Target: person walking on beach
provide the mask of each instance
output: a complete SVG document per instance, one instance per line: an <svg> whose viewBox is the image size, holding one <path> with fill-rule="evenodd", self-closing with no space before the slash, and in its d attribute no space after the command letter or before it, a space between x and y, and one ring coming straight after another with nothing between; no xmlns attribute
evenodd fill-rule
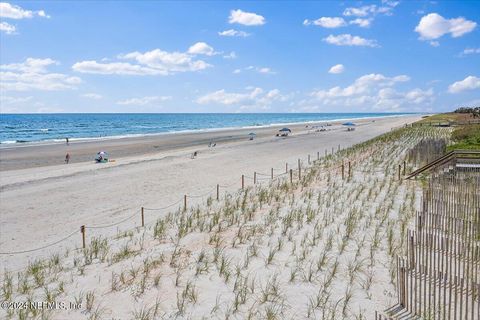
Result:
<svg viewBox="0 0 480 320"><path fill-rule="evenodd" d="M70 156L68 152L65 157L65 163L68 164L70 159Z"/></svg>
<svg viewBox="0 0 480 320"><path fill-rule="evenodd" d="M64 138L66 139L66 145L69 145L69 138L68 137Z"/></svg>

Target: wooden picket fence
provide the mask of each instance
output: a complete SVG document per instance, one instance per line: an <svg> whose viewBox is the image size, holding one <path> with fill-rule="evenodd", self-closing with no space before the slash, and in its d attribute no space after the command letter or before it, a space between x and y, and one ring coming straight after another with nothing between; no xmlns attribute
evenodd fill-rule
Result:
<svg viewBox="0 0 480 320"><path fill-rule="evenodd" d="M397 258L397 288L398 304L385 311L388 317L376 312L375 319L455 319L476 320L480 319L480 305L479 301L480 283L479 275L480 251L480 171L476 169L454 169L447 172L433 174L424 189L422 210L416 213L415 229L408 231L406 245L404 249L405 256Z"/></svg>

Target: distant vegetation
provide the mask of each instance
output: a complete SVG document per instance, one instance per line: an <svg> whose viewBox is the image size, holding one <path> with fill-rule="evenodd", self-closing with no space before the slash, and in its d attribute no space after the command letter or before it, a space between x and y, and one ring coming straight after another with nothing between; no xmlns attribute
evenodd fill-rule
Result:
<svg viewBox="0 0 480 320"><path fill-rule="evenodd" d="M448 147L449 150L458 149L480 149L480 125L468 125L459 127L454 130L451 137L454 143Z"/></svg>
<svg viewBox="0 0 480 320"><path fill-rule="evenodd" d="M461 107L457 109L453 112L456 113L471 114L473 118L474 117L480 117L480 107Z"/></svg>
<svg viewBox="0 0 480 320"><path fill-rule="evenodd" d="M452 125L456 128L452 132L450 145L447 147L447 151L458 149L480 149L480 124L478 124L478 120L480 117L480 107L461 107L452 112L446 113L442 113L424 117L419 123L434 125Z"/></svg>
<svg viewBox="0 0 480 320"><path fill-rule="evenodd" d="M480 107L461 107L452 112L436 114L428 116L423 117L421 121L423 123L439 123L462 122L468 122L480 118Z"/></svg>

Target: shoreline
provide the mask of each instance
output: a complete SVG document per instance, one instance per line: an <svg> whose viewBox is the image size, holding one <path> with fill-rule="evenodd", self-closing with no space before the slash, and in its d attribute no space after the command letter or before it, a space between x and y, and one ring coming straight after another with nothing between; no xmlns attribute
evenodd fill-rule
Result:
<svg viewBox="0 0 480 320"><path fill-rule="evenodd" d="M195 159L185 156L187 149L167 154L162 152L152 157L140 156L133 162L98 164L82 163L71 166L54 166L47 169L30 168L23 182L3 189L0 222L0 258L5 278L13 278L14 299L23 299L21 283L27 280L29 293L43 298L44 290L37 279L50 288L62 288L59 299L88 295L90 299L112 307L103 312L111 318L126 318L138 309L137 299L141 296L142 311L159 307L164 314L176 315L180 291L193 285L201 303L188 302L185 314L211 315L217 305L228 307L235 301L234 284L243 282L248 296L235 314L242 317L257 304L258 296L273 281L285 304L293 306L284 317L308 314L331 306L354 289L349 308L358 309L367 317L394 304L396 300L392 271L397 253L388 249L398 247L402 235L396 231L410 221L399 219L398 210L417 211L419 191L416 186L396 179L396 165L423 136L410 134L424 128L412 128L391 132L393 128L401 128L416 118L400 118L365 122L353 132L344 129L310 134L298 134L285 139L257 139L253 141L225 144L202 153ZM312 312L310 301L319 294L318 287L327 284L332 298ZM52 313L52 319L85 317L84 310L73 309ZM16 171L2 172L3 183L12 183ZM344 177L338 166L348 160L348 178ZM38 270L39 278L24 271L27 265ZM369 274L369 287L361 286ZM316 162L324 152L330 157ZM385 133L385 139L373 139ZM363 142L362 146L345 149Z"/></svg>
<svg viewBox="0 0 480 320"><path fill-rule="evenodd" d="M248 133L252 131L256 133L255 140L265 141L281 138L275 136L280 127L286 126L286 124L279 124L260 127L250 128L219 129L190 132L165 133L113 139L108 138L97 140L72 141L68 146L64 143L36 144L0 148L1 153L0 162L0 172L6 172L12 170L26 169L59 165L63 165L66 152L71 156L70 165L81 163L93 162L94 155L101 150L109 153L111 159L117 160L125 158L152 155L162 152L168 152L196 148L200 148L192 151L211 150L206 146L211 142L221 145L244 141L249 142ZM292 129L291 137L311 133L321 134L312 130L311 126L320 125L327 123L331 124L326 132L342 130L341 122L348 120L354 120L359 127L374 123L411 117L417 119L422 115L397 115L393 116L355 119L346 119L296 123L288 126Z"/></svg>
<svg viewBox="0 0 480 320"><path fill-rule="evenodd" d="M423 113L407 113L403 114L397 114L380 116L362 117L356 117L338 118L326 120L318 120L294 122L275 123L260 125L241 126L195 129L150 133L139 133L120 135L116 135L100 137L69 137L70 143L89 142L114 140L123 139L129 139L169 135L210 132L216 132L238 130L250 130L279 127L284 126L291 126L305 124L318 124L343 121L354 120L354 121L400 117L420 115L421 116L426 115ZM38 146L44 146L60 144L60 145L65 143L65 139L56 138L54 139L30 141L8 140L0 142L0 150L7 149L27 147Z"/></svg>
<svg viewBox="0 0 480 320"><path fill-rule="evenodd" d="M31 259L44 257L59 249L66 249L78 246L78 230L81 225L106 225L134 214L134 219L121 224L121 230L136 225L140 207L161 208L177 202L185 195L199 195L214 189L217 184L224 186L221 192L231 192L240 189L241 176L245 175L247 185L252 185L254 172L269 174L274 167L275 174L284 173L286 167L295 169L299 160L306 166L311 155L313 160L337 150L340 145L342 149L363 142L420 119L422 116L412 116L361 121L354 132L348 132L342 125L325 132L309 132L305 125L299 125L292 136L286 138L274 137L272 128L263 129L252 142L245 135L245 130L237 130L215 148L208 148L208 139L189 134L183 139L170 139L136 142L132 144L118 143L117 148L129 151L122 157L118 157L115 162L95 164L92 160L65 165L62 158L59 162L45 167L34 166L1 172L0 187L2 195L2 214L0 218L0 246L6 251L30 249L56 241L67 232L76 232L74 237L48 250L14 256L0 256L0 261L5 267L14 268ZM59 151L64 154L66 145L41 148L28 148L16 149L15 156L20 152L32 162L42 157L55 160ZM97 234L89 228L89 236L114 236L118 229L114 227ZM196 205L203 199L194 197L189 199L189 205ZM76 151L89 152L92 147L88 143ZM145 216L147 224L155 217L150 213ZM189 157L194 150L199 152L196 160ZM154 144L163 146L156 149L150 148Z"/></svg>

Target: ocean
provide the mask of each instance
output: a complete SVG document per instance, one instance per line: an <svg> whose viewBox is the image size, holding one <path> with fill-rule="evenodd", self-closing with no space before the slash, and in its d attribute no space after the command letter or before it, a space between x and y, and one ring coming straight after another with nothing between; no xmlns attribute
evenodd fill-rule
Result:
<svg viewBox="0 0 480 320"><path fill-rule="evenodd" d="M212 130L226 128L253 127L304 122L325 121L379 117L412 114L410 113L278 113L244 114L206 113L196 114L192 113L178 114L171 113L159 114L85 114L0 114L0 144L9 144L64 141L67 136L71 141L80 140L113 138L202 130Z"/></svg>

